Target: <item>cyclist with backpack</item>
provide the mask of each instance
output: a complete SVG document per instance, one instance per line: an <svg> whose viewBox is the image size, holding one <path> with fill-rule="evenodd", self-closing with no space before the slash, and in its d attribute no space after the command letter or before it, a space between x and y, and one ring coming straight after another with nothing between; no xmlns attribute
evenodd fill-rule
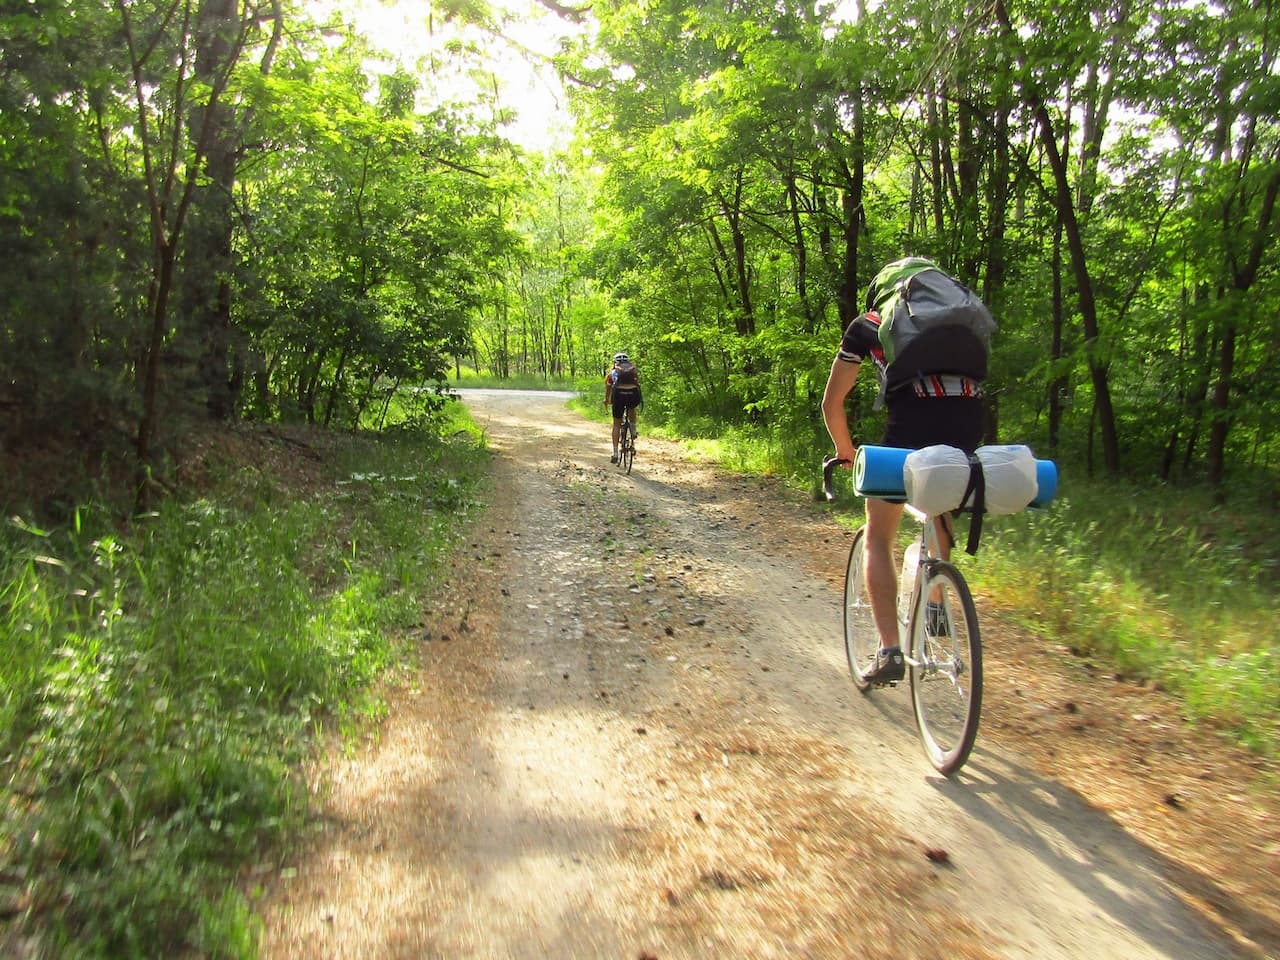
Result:
<svg viewBox="0 0 1280 960"><path fill-rule="evenodd" d="M612 463L618 462L621 433L623 419L627 418L632 440L636 438L636 409L643 400L637 368L624 351L614 354L612 367L605 379L604 405L612 408L613 423L612 432Z"/></svg>
<svg viewBox="0 0 1280 960"><path fill-rule="evenodd" d="M889 418L881 444L910 450L943 443L971 454L982 442L984 429L983 392L994 320L975 294L926 258L910 257L885 265L868 287L865 312L847 326L836 354L822 400L823 419L840 461L851 468L855 452L844 404L866 360L874 363L881 387L875 408L885 407ZM893 683L903 678L905 667L899 644L896 610L897 582L894 548L904 503L866 498L866 584L881 647L867 678L877 684ZM946 558L951 542L949 518L939 517L939 540Z"/></svg>

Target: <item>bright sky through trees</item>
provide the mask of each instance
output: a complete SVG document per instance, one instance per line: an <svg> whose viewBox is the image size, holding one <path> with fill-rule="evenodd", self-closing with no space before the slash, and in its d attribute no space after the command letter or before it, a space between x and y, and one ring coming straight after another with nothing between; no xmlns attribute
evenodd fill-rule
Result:
<svg viewBox="0 0 1280 960"><path fill-rule="evenodd" d="M570 34L575 28L532 0L498 0L492 5L493 21L489 29L458 22L429 0L359 0L341 5L341 14L374 44L421 77L427 93L441 101L473 101L483 93L493 96L493 83L497 83L496 108L515 112L515 118L501 129L512 140L532 150L547 150L565 142L573 129L564 92L550 61L561 38ZM457 43L474 44L485 65L478 68L475 58L461 58L456 51ZM321 0L316 7L328 9L327 0Z"/></svg>

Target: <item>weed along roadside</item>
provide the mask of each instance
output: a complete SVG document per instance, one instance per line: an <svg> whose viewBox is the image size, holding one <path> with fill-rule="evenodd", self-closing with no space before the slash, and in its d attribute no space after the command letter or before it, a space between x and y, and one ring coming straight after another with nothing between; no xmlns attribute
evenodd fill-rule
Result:
<svg viewBox="0 0 1280 960"><path fill-rule="evenodd" d="M273 872L308 820L315 752L384 713L381 678L414 655L424 599L445 574L458 533L476 505L485 456L474 435L461 424L453 442L410 433L381 437L281 426L210 432L183 466L184 489L151 514L122 527L108 504L82 506L61 529L17 517L0 530L0 575L4 582L1 721L7 782L0 881L0 954L17 957L255 956L260 926L252 904L258 876Z"/></svg>

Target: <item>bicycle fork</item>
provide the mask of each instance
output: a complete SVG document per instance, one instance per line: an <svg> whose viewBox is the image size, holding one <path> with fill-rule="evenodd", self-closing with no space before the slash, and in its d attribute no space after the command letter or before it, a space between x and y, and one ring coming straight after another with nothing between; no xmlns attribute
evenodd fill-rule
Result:
<svg viewBox="0 0 1280 960"><path fill-rule="evenodd" d="M919 603L922 579L920 563L922 546L919 542L913 542L904 552L899 576L897 613L899 636L899 645L909 666L916 667L920 665L911 658L914 651L910 642L914 626L915 611ZM925 557L925 575L932 558Z"/></svg>
<svg viewBox="0 0 1280 960"><path fill-rule="evenodd" d="M934 566L940 561L931 555L920 558L921 544L913 543L904 553L899 589L898 619L900 648L903 652L904 660L910 668L921 671L925 676L935 675L942 672L953 674L952 681L957 681L964 668L958 661L952 661L951 668L943 669L935 657L931 656L923 643L918 650L913 638L917 634L916 622L924 605L921 594Z"/></svg>

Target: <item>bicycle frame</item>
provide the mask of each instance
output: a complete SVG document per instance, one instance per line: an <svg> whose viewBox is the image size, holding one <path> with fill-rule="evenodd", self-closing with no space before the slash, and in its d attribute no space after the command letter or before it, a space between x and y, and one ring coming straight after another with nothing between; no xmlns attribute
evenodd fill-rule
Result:
<svg viewBox="0 0 1280 960"><path fill-rule="evenodd" d="M636 408L634 406L626 409L620 423L619 432L620 443L618 461L619 467L629 474L631 470L635 453Z"/></svg>
<svg viewBox="0 0 1280 960"><path fill-rule="evenodd" d="M943 558L937 529L939 521L908 504L904 510L921 524L921 533L914 545L920 549L913 570L908 571L910 547L904 552L899 578L898 593L898 617L900 645L909 666L916 667L924 666L921 662L913 659L914 646L911 642L915 619L921 606L921 591L931 569ZM909 605L903 606L904 594L909 600ZM906 616L901 615L905 608Z"/></svg>

